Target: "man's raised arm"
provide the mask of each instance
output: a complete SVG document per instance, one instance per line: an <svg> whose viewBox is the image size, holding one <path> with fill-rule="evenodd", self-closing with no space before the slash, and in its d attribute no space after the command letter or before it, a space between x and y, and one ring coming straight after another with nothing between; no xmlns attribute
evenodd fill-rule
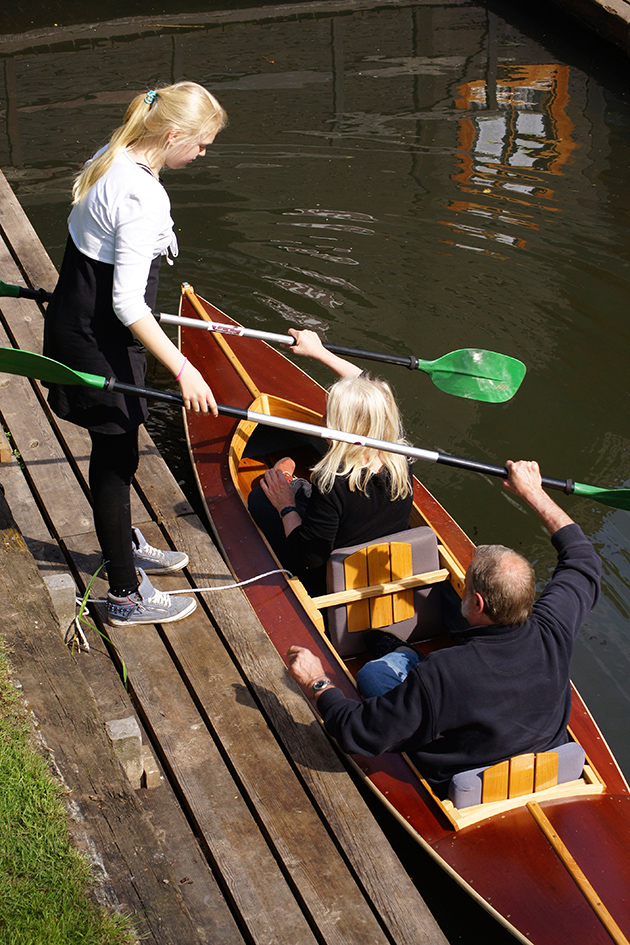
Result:
<svg viewBox="0 0 630 945"><path fill-rule="evenodd" d="M542 487L542 481L538 463L534 461L523 461L514 462L508 459L506 466L509 476L503 484L508 491L521 498L536 512L551 535L567 525L574 524L570 516L554 502Z"/></svg>

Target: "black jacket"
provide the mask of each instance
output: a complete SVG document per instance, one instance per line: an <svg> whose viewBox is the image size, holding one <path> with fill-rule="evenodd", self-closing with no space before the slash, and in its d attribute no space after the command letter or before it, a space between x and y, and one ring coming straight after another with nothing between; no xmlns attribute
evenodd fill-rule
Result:
<svg viewBox="0 0 630 945"><path fill-rule="evenodd" d="M373 756L392 749L411 753L421 772L440 791L455 773L471 768L493 764L515 754L548 750L567 741L566 729L571 705L569 667L576 635L598 598L601 561L579 527L573 523L557 531L551 540L558 553L558 566L534 607L532 617L522 626L494 626L470 628L457 634L460 645L436 651L411 671L406 680L387 694L360 702L346 699L338 688L323 692L317 703L328 731L347 752Z"/></svg>
<svg viewBox="0 0 630 945"><path fill-rule="evenodd" d="M314 484L301 525L293 530L288 537L288 543L297 562L309 569L322 567L330 556L332 550L374 540L407 529L413 500L412 489L406 498L391 500L390 495L391 485L388 471L383 469L371 477L367 487L367 494L360 489L350 490L347 477L337 476L331 490L324 494ZM409 483L412 488L412 470L409 466Z"/></svg>

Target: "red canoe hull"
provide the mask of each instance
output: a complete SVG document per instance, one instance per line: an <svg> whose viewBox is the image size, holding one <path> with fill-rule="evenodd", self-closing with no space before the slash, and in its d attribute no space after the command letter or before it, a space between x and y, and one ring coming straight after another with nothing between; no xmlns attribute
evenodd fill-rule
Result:
<svg viewBox="0 0 630 945"><path fill-rule="evenodd" d="M610 935L525 806L456 830L424 785L401 756L391 753L375 758L356 757L350 760L421 845L462 885L521 940L543 945L580 941L595 945L610 945ZM578 693L574 689L571 729L607 787L597 796L545 801L541 806L591 884L598 891L615 922L630 936L630 792L615 760ZM229 418L210 419L188 413L186 422L190 449L200 490L219 544L234 574L242 581L278 566L249 516L230 473L228 457L237 422ZM181 331L182 350L209 380L218 402L247 409L252 403L256 389L324 413L325 391L289 360L260 341L230 335L229 346L240 363L240 375L224 352L221 341L208 332L187 328ZM244 589L268 635L283 658L292 643L314 649L324 662L325 672L350 696L355 689L284 577L275 574ZM443 544L465 571L474 547L468 538L432 495L416 481L414 501ZM234 324L226 315L204 301L204 307L213 321ZM182 314L194 318L195 312L184 297Z"/></svg>

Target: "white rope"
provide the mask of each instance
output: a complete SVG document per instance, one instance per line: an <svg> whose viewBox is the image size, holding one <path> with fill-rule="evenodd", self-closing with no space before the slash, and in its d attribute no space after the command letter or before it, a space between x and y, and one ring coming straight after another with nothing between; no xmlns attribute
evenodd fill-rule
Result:
<svg viewBox="0 0 630 945"><path fill-rule="evenodd" d="M186 588L168 592L170 595L196 593L200 593L208 591L220 591L242 587L266 577L275 574L285 574L290 578L295 577L289 570L282 568L272 570L243 581L226 585L218 586L213 586L198 588Z"/></svg>
<svg viewBox="0 0 630 945"><path fill-rule="evenodd" d="M220 591L242 587L271 575L278 574L285 574L290 578L295 577L289 570L282 568L268 571L243 581L219 586L211 586L198 588L194 587L173 590L166 592L171 596L181 594L202 593L207 592ZM98 603L103 604L107 603L107 598L103 599L95 598L91 598L86 599L91 603ZM84 598L77 598L79 605Z"/></svg>

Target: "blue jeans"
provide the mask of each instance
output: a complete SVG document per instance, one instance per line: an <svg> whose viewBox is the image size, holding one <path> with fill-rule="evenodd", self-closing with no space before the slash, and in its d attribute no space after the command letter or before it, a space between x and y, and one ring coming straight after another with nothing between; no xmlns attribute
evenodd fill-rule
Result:
<svg viewBox="0 0 630 945"><path fill-rule="evenodd" d="M404 646L393 651L378 659L373 660L365 664L357 674L356 681L359 692L365 698L382 695L394 688L404 681L412 668L425 658L413 648Z"/></svg>

